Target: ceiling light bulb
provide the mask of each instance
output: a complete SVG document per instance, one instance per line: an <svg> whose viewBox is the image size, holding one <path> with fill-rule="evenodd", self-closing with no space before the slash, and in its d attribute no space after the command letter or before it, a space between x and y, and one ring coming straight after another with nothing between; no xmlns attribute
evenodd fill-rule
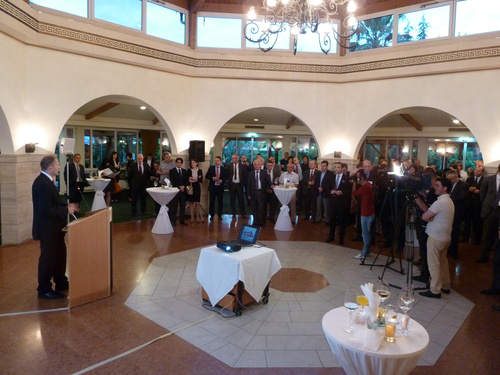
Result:
<svg viewBox="0 0 500 375"><path fill-rule="evenodd" d="M291 30L292 35L297 36L299 34L300 30L298 26L296 24Z"/></svg>
<svg viewBox="0 0 500 375"><path fill-rule="evenodd" d="M347 8L347 12L350 13L354 13L356 11L357 7L354 1L352 0L350 1L349 2Z"/></svg>
<svg viewBox="0 0 500 375"><path fill-rule="evenodd" d="M254 118L254 122L258 122L260 120L258 118Z"/></svg>
<svg viewBox="0 0 500 375"><path fill-rule="evenodd" d="M146 108L146 106L141 106L140 108L141 110L145 110Z"/></svg>
<svg viewBox="0 0 500 375"><path fill-rule="evenodd" d="M284 6L288 5L289 1L290 0L281 0L281 2Z"/></svg>
<svg viewBox="0 0 500 375"><path fill-rule="evenodd" d="M321 0L309 0L309 4L314 7L315 7L321 4Z"/></svg>
<svg viewBox="0 0 500 375"><path fill-rule="evenodd" d="M454 119L453 122L454 124L458 124L461 122L457 119Z"/></svg>
<svg viewBox="0 0 500 375"><path fill-rule="evenodd" d="M271 8L274 8L276 6L277 2L276 0L267 0L267 6Z"/></svg>
<svg viewBox="0 0 500 375"><path fill-rule="evenodd" d="M255 20L257 16L256 17L256 13L253 6L251 6L247 16L247 18L251 21Z"/></svg>

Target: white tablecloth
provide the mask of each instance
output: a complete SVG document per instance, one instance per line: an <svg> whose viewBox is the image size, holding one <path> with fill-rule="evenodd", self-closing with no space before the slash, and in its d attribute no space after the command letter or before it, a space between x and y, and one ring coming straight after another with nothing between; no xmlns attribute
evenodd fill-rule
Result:
<svg viewBox="0 0 500 375"><path fill-rule="evenodd" d="M357 332L349 334L342 328L348 324L348 312L343 306L330 311L323 317L322 324L325 336L333 352L348 375L362 375L366 374L375 375L405 375L415 368L419 360L428 347L429 337L425 328L415 321L411 320L411 330L408 337L401 335L400 331L396 330L396 339L395 343L382 342L377 352L364 348L364 331L368 328L357 326ZM384 335L384 328L375 331L382 336Z"/></svg>
<svg viewBox="0 0 500 375"><path fill-rule="evenodd" d="M242 248L239 252L229 253L222 250L214 246L201 249L201 251L196 273L196 277L198 281L208 294L212 306L214 306L240 281L244 282L245 290L257 301L259 301L264 290L272 277L281 267L280 262L274 250L266 247L259 248L255 247Z"/></svg>
<svg viewBox="0 0 500 375"><path fill-rule="evenodd" d="M163 187L153 187L146 189L153 199L161 206L152 229L152 233L159 234L166 234L173 233L174 231L169 218L167 205L175 196L179 191L179 189L175 187L161 188Z"/></svg>
<svg viewBox="0 0 500 375"><path fill-rule="evenodd" d="M86 178L91 187L94 189L95 193L91 211L95 211L106 207L106 203L104 199L104 195L103 191L106 187L112 180L110 179L102 179Z"/></svg>
<svg viewBox="0 0 500 375"><path fill-rule="evenodd" d="M284 231L292 231L293 229L289 212L290 211L288 205L294 194L296 194L297 188L285 188L276 186L274 188L274 192L277 197L282 205L282 206L274 228L275 230Z"/></svg>

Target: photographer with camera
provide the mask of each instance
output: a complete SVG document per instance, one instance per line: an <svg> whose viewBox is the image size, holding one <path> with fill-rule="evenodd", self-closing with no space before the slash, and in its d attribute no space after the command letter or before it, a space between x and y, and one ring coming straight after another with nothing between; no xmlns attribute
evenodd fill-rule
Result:
<svg viewBox="0 0 500 375"><path fill-rule="evenodd" d="M451 233L455 208L448 192L451 191L452 185L451 181L444 179L439 179L436 183L434 189L438 198L429 208L419 196L416 197L415 201L420 209L424 212L421 219L428 222L426 232L428 234L427 247L427 255L431 279L430 290L418 293L422 296L432 298L441 298L441 293L450 294L450 277L447 256L447 248L451 241Z"/></svg>

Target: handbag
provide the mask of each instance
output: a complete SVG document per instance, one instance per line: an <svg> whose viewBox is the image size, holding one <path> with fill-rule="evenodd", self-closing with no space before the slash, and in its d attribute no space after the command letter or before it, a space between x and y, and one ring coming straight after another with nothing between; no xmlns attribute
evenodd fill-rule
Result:
<svg viewBox="0 0 500 375"><path fill-rule="evenodd" d="M112 194L116 194L121 192L123 190L119 183L116 181L114 181L114 190Z"/></svg>
<svg viewBox="0 0 500 375"><path fill-rule="evenodd" d="M190 182L190 185L186 186L186 191L187 195L193 195L193 193L194 193L192 184Z"/></svg>

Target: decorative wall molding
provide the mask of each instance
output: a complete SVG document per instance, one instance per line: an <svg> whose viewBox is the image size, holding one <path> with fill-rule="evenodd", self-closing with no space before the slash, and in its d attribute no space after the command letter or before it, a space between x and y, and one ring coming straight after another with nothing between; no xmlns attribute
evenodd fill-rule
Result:
<svg viewBox="0 0 500 375"><path fill-rule="evenodd" d="M78 30L40 22L22 10L6 0L0 0L0 10L31 29L41 34L112 49L169 62L196 68L235 69L257 71L269 71L295 73L320 73L340 75L389 69L441 63L457 62L465 60L500 57L500 47L486 47L439 53L421 55L409 57L398 58L351 64L338 64L334 65L318 64L258 62L238 60L207 59L190 57L116 39Z"/></svg>

